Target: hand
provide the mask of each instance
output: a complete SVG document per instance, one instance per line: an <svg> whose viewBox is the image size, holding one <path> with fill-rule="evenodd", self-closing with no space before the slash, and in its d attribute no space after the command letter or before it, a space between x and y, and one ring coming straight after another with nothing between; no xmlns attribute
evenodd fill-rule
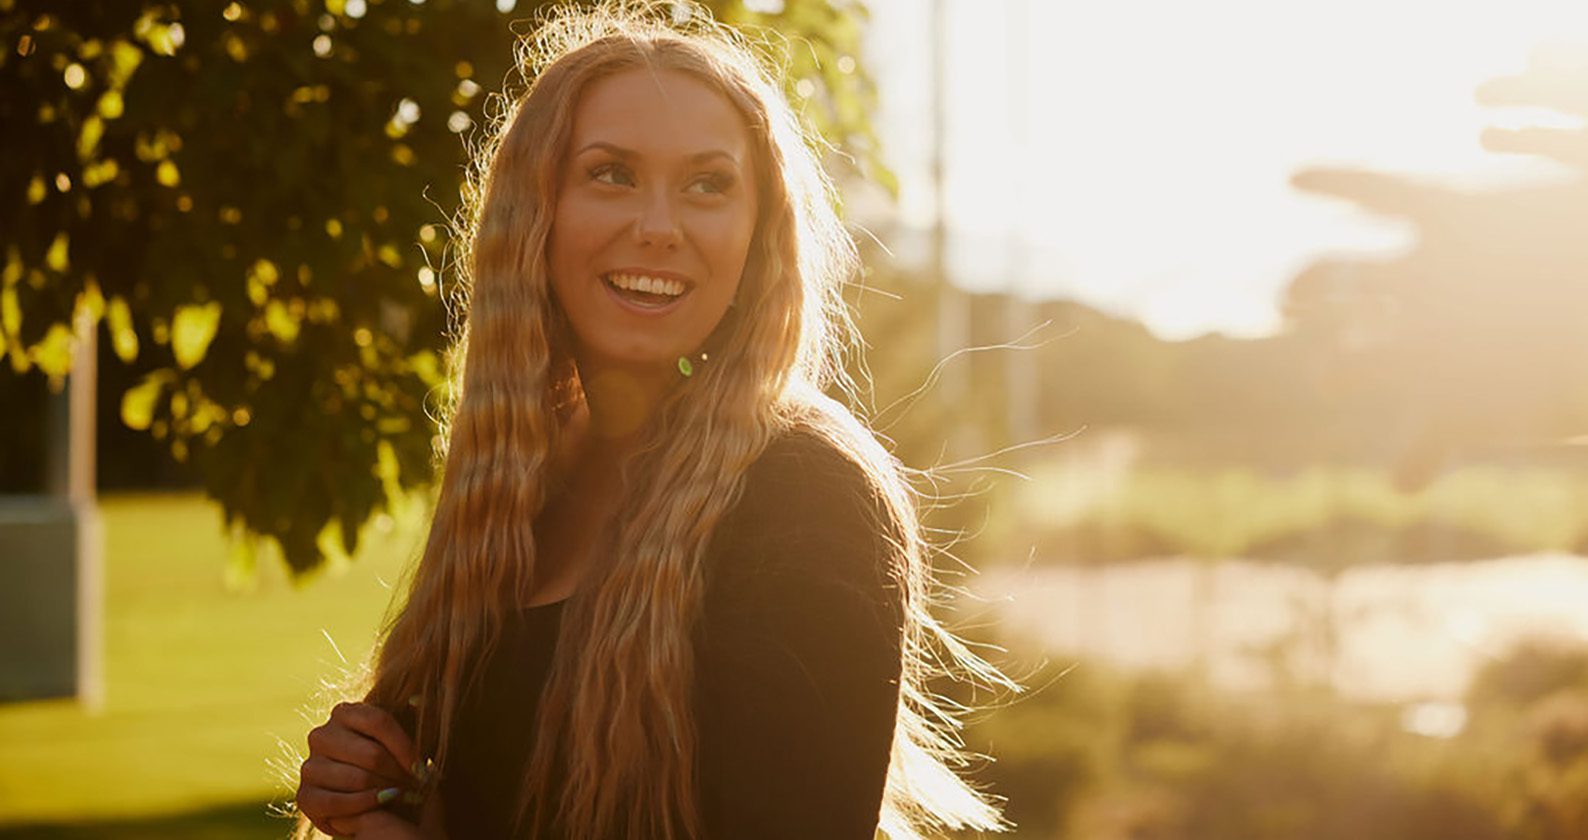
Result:
<svg viewBox="0 0 1588 840"><path fill-rule="evenodd" d="M300 810L320 832L337 836L357 833L357 821L349 819L373 812L386 813L379 808L406 792L417 792L423 783L415 774L423 771L416 746L389 712L368 703L340 703L333 710L329 721L308 733L309 756L302 764L296 800Z"/></svg>

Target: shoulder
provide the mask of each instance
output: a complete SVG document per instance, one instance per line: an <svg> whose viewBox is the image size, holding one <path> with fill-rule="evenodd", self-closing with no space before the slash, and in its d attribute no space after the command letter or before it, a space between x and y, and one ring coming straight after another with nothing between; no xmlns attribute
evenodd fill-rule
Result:
<svg viewBox="0 0 1588 840"><path fill-rule="evenodd" d="M828 647L842 648L848 658L862 657L861 648L872 650L879 673L896 668L907 597L910 556L904 549L897 518L880 483L887 480L841 444L818 431L797 428L779 435L746 471L740 497L716 527L707 551L703 631L716 648L790 664L792 656L801 672L822 667Z"/></svg>
<svg viewBox="0 0 1588 840"><path fill-rule="evenodd" d="M718 524L704 560L706 581L700 632L715 663L760 661L757 672L785 667L791 675L804 674L816 684L857 679L858 671L875 676L881 686L897 674L913 558L904 539L895 507L884 490L889 477L822 431L796 428L777 437L745 473L739 499ZM819 675L835 668L851 676Z"/></svg>
<svg viewBox="0 0 1588 840"><path fill-rule="evenodd" d="M885 529L891 518L875 480L859 461L825 436L813 430L798 427L779 434L746 472L739 500L723 524L747 537L746 530L817 535Z"/></svg>
<svg viewBox="0 0 1588 840"><path fill-rule="evenodd" d="M867 494L872 489L872 480L857 461L825 436L811 429L797 427L780 433L746 472L743 489L745 497L776 495L797 489L834 491L843 494Z"/></svg>

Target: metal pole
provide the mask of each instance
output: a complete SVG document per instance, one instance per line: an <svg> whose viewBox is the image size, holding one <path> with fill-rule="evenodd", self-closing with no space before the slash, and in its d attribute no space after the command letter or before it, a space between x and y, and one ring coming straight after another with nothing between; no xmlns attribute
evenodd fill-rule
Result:
<svg viewBox="0 0 1588 840"><path fill-rule="evenodd" d="M964 296L949 279L946 258L947 239L946 200L946 136L947 130L946 69L948 54L947 0L933 0L931 9L933 52L931 91L932 131L931 178L933 186L934 213L931 240L931 277L938 294L937 321L938 332L937 354L939 361L966 347L969 329ZM964 358L944 365L938 387L944 410L943 414L949 426L946 443L951 460L966 455L966 429L961 427L968 380Z"/></svg>
<svg viewBox="0 0 1588 840"><path fill-rule="evenodd" d="M73 564L74 607L75 691L78 701L93 712L102 709L104 700L103 671L103 540L96 493L96 441L97 325L86 309L80 309L74 321L76 341L70 375L66 379L63 392L50 397L46 495L64 503L70 513L71 553L58 561Z"/></svg>
<svg viewBox="0 0 1588 840"><path fill-rule="evenodd" d="M1013 160L1028 160L1029 133L1027 84L1031 68L1028 54L1029 0L1009 0L1009 13L1007 18L1010 113L1010 133ZM1010 350L1005 355L1007 445L1036 439L1038 381L1037 350ZM1029 251L1028 232L1025 228L1027 191L1023 180L1015 177L1012 188L1015 217L1010 226L1010 267L1005 300L1005 328L1011 340L1033 328L1034 308L1024 296L1021 286L1029 269Z"/></svg>

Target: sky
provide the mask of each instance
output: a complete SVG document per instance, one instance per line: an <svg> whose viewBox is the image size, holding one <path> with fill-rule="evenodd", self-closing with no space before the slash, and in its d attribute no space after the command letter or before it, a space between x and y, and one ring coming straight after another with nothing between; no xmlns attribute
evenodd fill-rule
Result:
<svg viewBox="0 0 1588 840"><path fill-rule="evenodd" d="M1488 109L1477 104L1473 92L1484 80L1522 72L1537 44L1575 44L1588 57L1588 0L1331 0L1322 3L1279 0L943 0L948 18L946 186L952 281L974 290L1011 290L1031 298L1075 298L1116 315L1138 318L1163 339L1180 340L1215 331L1238 337L1262 337L1280 329L1279 297L1293 276L1324 255L1403 252L1414 244L1412 228L1288 186L1294 172L1310 166L1353 166L1448 182L1472 189L1565 176L1555 164L1483 150L1478 139L1484 126L1574 125L1558 115L1533 109ZM894 217L903 228L884 239L906 263L924 258L924 233L932 224L929 0L872 0L865 59L879 86L878 131L902 187Z"/></svg>

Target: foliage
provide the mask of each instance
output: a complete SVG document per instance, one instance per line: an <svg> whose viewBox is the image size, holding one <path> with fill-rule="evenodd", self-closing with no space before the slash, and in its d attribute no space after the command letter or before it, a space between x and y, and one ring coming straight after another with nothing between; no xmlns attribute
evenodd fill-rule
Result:
<svg viewBox="0 0 1588 840"><path fill-rule="evenodd" d="M1588 254L1580 222L1588 212L1588 126L1571 128L1489 129L1481 137L1487 149L1550 161L1559 178L1474 192L1385 173L1335 168L1308 169L1293 176L1293 184L1301 189L1349 201L1365 211L1401 220L1416 228L1418 242L1408 253L1387 259L1331 258L1320 261L1297 276L1286 293L1285 309L1294 327L1328 350L1317 358L1319 375L1376 406L1378 429L1406 445L1405 472L1413 481L1436 473L1432 468L1452 454L1478 447L1521 446L1580 436L1588 425L1588 362L1579 315L1588 304ZM1476 91L1478 102L1492 107L1540 107L1579 121L1588 114L1588 73L1580 44L1538 49L1524 74L1490 80Z"/></svg>
<svg viewBox="0 0 1588 840"><path fill-rule="evenodd" d="M1558 467L1468 466L1451 470L1417 492L1396 487L1387 469L1317 466L1285 475L1232 465L1213 470L1141 464L1113 472L1085 462L1054 459L1028 467L1029 481L1005 481L989 499L990 520L983 536L973 544L979 559L1025 558L1032 549L1046 562L1104 562L1164 556L1267 559L1302 564L1330 572L1355 563L1432 562L1491 558L1531 552L1588 550L1588 478L1581 471Z"/></svg>
<svg viewBox="0 0 1588 840"><path fill-rule="evenodd" d="M1016 838L1219 838L1225 840L1268 838L1514 838L1568 840L1588 830L1588 653L1579 642L1524 643L1479 673L1463 705L1469 724L1446 739L1407 732L1398 707L1351 704L1327 692L1293 689L1254 695L1219 693L1194 678L1165 674L1124 674L1097 662L1082 662L1028 681L1040 689L973 724L967 738L973 746L998 755L985 778L1009 798L1008 813L1019 825Z"/></svg>
<svg viewBox="0 0 1588 840"><path fill-rule="evenodd" d="M166 443L172 456L192 464L232 525L278 541L291 568L304 571L356 547L359 526L409 488L432 480L433 410L444 369L448 232L470 139L487 118L489 94L509 70L514 20L531 19L540 6L472 0L256 0L220 4L191 0L88 4L0 0L0 117L11 129L0 165L0 341L13 372L39 369L58 382L71 364L74 318L100 323L117 357L148 372L119 398L122 421ZM856 1L789 0L770 13L722 0L709 5L727 22L776 30L785 48L791 94L830 141L852 151L865 175L880 177L868 118L873 87L855 59L866 12ZM239 560L251 564L252 542L242 542Z"/></svg>

